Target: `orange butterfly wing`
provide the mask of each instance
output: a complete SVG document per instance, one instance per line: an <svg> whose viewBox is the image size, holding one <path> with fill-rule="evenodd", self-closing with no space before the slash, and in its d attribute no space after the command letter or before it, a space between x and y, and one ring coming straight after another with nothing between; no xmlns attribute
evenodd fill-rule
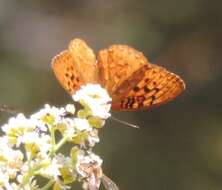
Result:
<svg viewBox="0 0 222 190"><path fill-rule="evenodd" d="M93 51L83 40L79 39L75 39L71 41L69 45L68 50L72 56L74 60L75 66L85 83L98 83L98 70L97 66L96 57Z"/></svg>
<svg viewBox="0 0 222 190"><path fill-rule="evenodd" d="M178 76L168 71L162 67L152 64L150 64L152 68L144 67L144 71L142 79L130 90L128 94L127 94L118 101L113 102L112 108L117 111L118 110L128 110L149 109L159 105L164 104L173 99L177 96L185 89L185 85L182 79Z"/></svg>
<svg viewBox="0 0 222 190"><path fill-rule="evenodd" d="M53 58L52 63L52 67L56 77L60 83L69 94L73 94L76 90L78 90L81 85L84 84L82 77L76 68L74 62L73 58L70 53L69 51L65 50L58 55Z"/></svg>
<svg viewBox="0 0 222 190"><path fill-rule="evenodd" d="M98 56L99 79L101 84L104 86L112 97L113 101L118 101L121 96L125 96L142 78L143 66L149 66L147 60L143 54L128 46L124 45L114 45L109 48L99 51ZM116 94L117 88L119 93ZM125 84L124 86L120 84Z"/></svg>
<svg viewBox="0 0 222 190"><path fill-rule="evenodd" d="M145 108L148 109L154 106L160 105L165 103L173 99L178 95L185 89L185 85L182 79L178 76L168 71L162 67L152 64L147 60L143 54L130 47L122 45L114 45L109 48L101 51L100 50L98 57L98 64L100 76L101 83L105 86L112 97L112 110L118 111L127 110L136 110Z"/></svg>
<svg viewBox="0 0 222 190"><path fill-rule="evenodd" d="M74 40L70 42L68 50L66 50L62 52L53 58L52 63L52 67L56 77L60 83L68 93L72 95L73 94L79 89L81 85L88 83L98 83L98 71L95 56L93 52L87 45L83 40L78 39L74 39Z"/></svg>

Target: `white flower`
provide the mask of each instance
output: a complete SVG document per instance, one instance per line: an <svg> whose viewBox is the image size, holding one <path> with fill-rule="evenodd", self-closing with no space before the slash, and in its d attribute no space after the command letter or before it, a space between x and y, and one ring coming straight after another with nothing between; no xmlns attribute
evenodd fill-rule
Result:
<svg viewBox="0 0 222 190"><path fill-rule="evenodd" d="M75 106L72 104L67 104L65 108L65 110L69 113L74 114L75 112Z"/></svg>
<svg viewBox="0 0 222 190"><path fill-rule="evenodd" d="M34 117L41 119L42 116L49 114L56 117L62 115L65 111L65 109L63 108L58 108L54 106L50 106L49 104L45 104L45 107L37 112Z"/></svg>
<svg viewBox="0 0 222 190"><path fill-rule="evenodd" d="M89 105L92 111L92 115L95 116L97 116L101 118L106 119L112 115L109 113L111 106L111 104L96 105L92 102L90 103L89 104Z"/></svg>
<svg viewBox="0 0 222 190"><path fill-rule="evenodd" d="M35 175L39 175L51 180L62 189L69 189L72 182L79 180L83 182L83 187L87 189L98 189L99 187L102 175L102 168L101 170L102 161L99 157L91 152L92 147L99 142L98 130L103 124L105 118L109 117L110 103L111 99L105 90L98 85L89 84L84 87L73 96L75 100L80 101L84 107L82 114L78 112L79 118L75 117L75 106L69 103L65 108L59 108L46 104L44 108L33 114L27 119L23 114L19 114L15 117L10 118L7 124L2 126L3 132L5 132L5 136L0 136L0 189L14 190L25 189L23 190L38 189ZM61 146L68 142L74 144L74 149L71 150L69 158L61 154L56 154ZM18 145L22 147L23 153L18 149ZM57 136L57 131L62 134ZM60 136L63 139L59 140ZM88 144L84 144L88 141Z"/></svg>
<svg viewBox="0 0 222 190"><path fill-rule="evenodd" d="M10 143L10 142L7 136L3 136L1 137L0 138L0 152L5 149L11 148L12 146Z"/></svg>
<svg viewBox="0 0 222 190"><path fill-rule="evenodd" d="M39 143L39 134L37 132L33 131L32 132L28 132L23 135L23 137L22 135L20 139L23 144L35 144Z"/></svg>
<svg viewBox="0 0 222 190"><path fill-rule="evenodd" d="M74 128L73 127L70 127L66 128L66 129L64 133L65 135L68 139L66 140L72 140L72 138L76 135L75 131L76 132Z"/></svg>
<svg viewBox="0 0 222 190"><path fill-rule="evenodd" d="M106 90L102 88L99 84L86 84L85 86L81 86L81 89L76 92L73 96L73 99L76 101L78 101L85 98L90 98L94 99L101 104L110 102L111 100L111 99Z"/></svg>
<svg viewBox="0 0 222 190"><path fill-rule="evenodd" d="M17 150L15 150L11 148L8 146L3 146L1 147L0 148L0 154L1 160L2 162L3 157L5 161L9 163L11 162L15 162L19 161L19 163L22 163L20 162L21 160L22 161L24 156L23 155L21 151ZM20 167L20 164L19 165L19 166L16 164L11 164L12 167L17 167L17 166Z"/></svg>
<svg viewBox="0 0 222 190"><path fill-rule="evenodd" d="M72 160L68 157L66 157L62 154L60 153L56 155L55 158L57 161L57 163L64 167L65 166L70 166L71 167L72 166L71 161Z"/></svg>
<svg viewBox="0 0 222 190"><path fill-rule="evenodd" d="M30 121L31 119L32 123L36 126L36 129L40 130L38 131L42 131L46 132L48 128L47 129L46 123L39 119L35 118L31 116Z"/></svg>
<svg viewBox="0 0 222 190"><path fill-rule="evenodd" d="M4 147L0 147L0 155L1 159L0 164L0 171L4 173L6 177L8 176L13 179L14 179L19 171L23 164L23 159L24 157L21 151L19 150L14 150L11 148L7 146L2 146ZM1 178L0 180L1 182Z"/></svg>
<svg viewBox="0 0 222 190"><path fill-rule="evenodd" d="M97 116L104 119L105 119L111 116L110 115L109 111L111 107L111 103L110 105L111 99L106 90L101 87L101 86L97 84L97 85L92 84L88 84L85 86L81 86L81 89L76 92L72 97L74 100L75 101L82 101L87 104L90 108L93 116Z"/></svg>
<svg viewBox="0 0 222 190"><path fill-rule="evenodd" d="M87 131L91 131L92 129L88 122L88 120L79 118L74 118L74 121L76 129L81 131L86 130Z"/></svg>
<svg viewBox="0 0 222 190"><path fill-rule="evenodd" d="M9 183L8 185L9 181L9 175L8 177L7 173L3 172L0 168L0 190L2 186L6 186L7 185L8 187Z"/></svg>
<svg viewBox="0 0 222 190"><path fill-rule="evenodd" d="M57 159L55 157L51 160L45 160L45 164L47 164L47 167L41 169L40 172L43 176L46 176L54 178L56 181L57 179L60 175L61 175L59 170L62 166L62 165L58 163Z"/></svg>
<svg viewBox="0 0 222 190"><path fill-rule="evenodd" d="M65 124L65 126L63 127L68 128L73 128L75 125L74 119L70 118L63 118L60 122L62 123L60 124Z"/></svg>
<svg viewBox="0 0 222 190"><path fill-rule="evenodd" d="M30 179L30 183L23 185L22 189L20 185L21 184L13 183L9 184L9 186L5 186L7 190L22 190L20 189L25 190L32 190L36 189L35 190L39 189L36 183L38 182L35 180Z"/></svg>
<svg viewBox="0 0 222 190"><path fill-rule="evenodd" d="M15 117L13 117L9 119L8 124L6 124L1 127L3 131L4 132L8 135L18 136L23 134L28 131L31 131L35 129L35 125L30 121L32 120L27 119L23 114L19 114Z"/></svg>
<svg viewBox="0 0 222 190"><path fill-rule="evenodd" d="M71 181L76 179L76 173L74 169L73 164L70 158L65 156L61 154L57 154L59 155L55 155L51 161L49 159L48 161L48 165L46 168L42 169L41 170L42 175L45 176L49 177L54 179L56 183L61 187L59 188L66 190L66 189L70 189L70 186L63 182L67 180L67 178L72 180Z"/></svg>
<svg viewBox="0 0 222 190"><path fill-rule="evenodd" d="M56 108L55 106L51 106L47 104L46 104L44 108L35 113L30 117L32 121L33 120L42 121L42 119L43 117L48 115L53 116L53 117L55 120L54 122L56 123L60 121L62 116L65 112L65 109L63 108ZM42 126L40 121L39 123L42 128L44 125L45 127L44 122ZM41 129L44 131L46 130Z"/></svg>
<svg viewBox="0 0 222 190"><path fill-rule="evenodd" d="M31 149L26 151L32 151L32 149L35 149L41 154L38 156L42 157L46 157L48 152L51 148L52 145L51 144L50 136L45 134L40 134L36 132L27 132L21 137L21 141L22 143L27 145L31 145Z"/></svg>

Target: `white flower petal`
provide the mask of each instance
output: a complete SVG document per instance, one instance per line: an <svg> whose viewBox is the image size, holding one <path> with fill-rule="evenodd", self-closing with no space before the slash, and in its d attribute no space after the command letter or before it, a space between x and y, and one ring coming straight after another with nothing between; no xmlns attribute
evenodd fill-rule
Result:
<svg viewBox="0 0 222 190"><path fill-rule="evenodd" d="M76 129L81 131L86 130L87 131L91 131L92 129L88 122L88 120L79 118L74 118L74 121Z"/></svg>
<svg viewBox="0 0 222 190"><path fill-rule="evenodd" d="M99 85L92 84L88 84L86 85L81 87L81 89L76 92L72 97L74 101L83 101L90 107L93 116L97 116L101 118L106 119L111 116L109 112L111 107L111 100L112 100L105 89L104 89Z"/></svg>

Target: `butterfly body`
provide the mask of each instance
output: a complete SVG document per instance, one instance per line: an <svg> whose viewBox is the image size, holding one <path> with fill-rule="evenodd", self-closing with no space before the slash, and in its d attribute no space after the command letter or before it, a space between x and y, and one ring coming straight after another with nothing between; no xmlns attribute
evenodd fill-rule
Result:
<svg viewBox="0 0 222 190"><path fill-rule="evenodd" d="M58 80L65 89L67 91L72 95L81 87L79 86L89 83L99 83L107 90L112 99L112 110L116 111L146 109L163 104L173 99L181 93L185 88L185 84L181 78L177 75L168 71L162 67L150 63L142 53L126 45L113 45L106 49L99 51L97 58L90 47L81 39L74 39L70 44L67 50L63 51L52 60L52 67Z"/></svg>

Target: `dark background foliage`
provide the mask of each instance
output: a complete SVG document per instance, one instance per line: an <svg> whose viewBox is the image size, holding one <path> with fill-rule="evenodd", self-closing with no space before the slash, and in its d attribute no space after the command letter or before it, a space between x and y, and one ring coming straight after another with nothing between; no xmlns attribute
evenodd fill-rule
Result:
<svg viewBox="0 0 222 190"><path fill-rule="evenodd" d="M94 0L38 0L34 1L24 0L0 0L0 104L7 104L27 114L34 112L47 103L60 106L73 101L56 81L50 66L51 58L67 47L68 42L73 38L79 37L85 39L96 52L101 49L115 43L127 44L144 52L151 62L161 65L178 74L185 80L187 87L186 91L175 100L168 104L149 111L113 113L116 117L141 126L140 130L128 128L112 120L108 121L106 126L100 131L101 143L96 147L96 151L104 160L103 166L105 173L113 179L119 186L121 190L145 189L160 190L218 190L222 188L222 100L222 66L221 62L222 58L222 10L220 1L194 0L137 0L120 0L116 1ZM2 113L0 123L7 122L7 115Z"/></svg>

